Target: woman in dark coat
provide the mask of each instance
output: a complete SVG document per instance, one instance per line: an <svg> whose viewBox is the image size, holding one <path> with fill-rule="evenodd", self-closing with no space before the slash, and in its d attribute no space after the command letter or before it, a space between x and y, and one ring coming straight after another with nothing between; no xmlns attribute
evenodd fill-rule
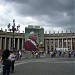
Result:
<svg viewBox="0 0 75 75"><path fill-rule="evenodd" d="M7 48L6 51L5 49L2 55L3 67L3 75L9 75L10 73L10 64L11 62L9 59L10 52ZM7 63L10 61L10 63L9 64L6 64L7 61Z"/></svg>

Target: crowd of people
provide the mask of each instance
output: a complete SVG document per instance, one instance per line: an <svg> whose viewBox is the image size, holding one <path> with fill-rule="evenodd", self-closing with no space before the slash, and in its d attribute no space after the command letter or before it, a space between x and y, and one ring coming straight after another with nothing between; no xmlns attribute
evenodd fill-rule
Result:
<svg viewBox="0 0 75 75"><path fill-rule="evenodd" d="M5 74L10 75L10 71L12 74L14 71L14 66L16 58L16 55L12 52L14 51L10 51L7 49L3 51L2 55L2 59L3 71L3 75L7 75ZM36 56L36 58L40 58L41 56L41 54L43 54L44 56L44 53L46 58L46 54L48 57L54 58L52 57L59 57L57 58L61 57L65 57L66 56L70 58L73 57L75 58L75 51L74 50L70 50L65 52L59 50L59 51L54 50L56 51L49 51L49 49L46 53L46 51L42 53L41 53L41 52L38 51L34 52L35 51L31 52L31 53L33 57ZM22 54L21 50L18 50L17 53L19 54L17 54L20 59L22 56Z"/></svg>
<svg viewBox="0 0 75 75"><path fill-rule="evenodd" d="M74 57L75 59L75 50L62 51L60 50L56 51L58 50L51 51L47 50L49 51L45 52L48 56L53 57L70 57L68 58Z"/></svg>

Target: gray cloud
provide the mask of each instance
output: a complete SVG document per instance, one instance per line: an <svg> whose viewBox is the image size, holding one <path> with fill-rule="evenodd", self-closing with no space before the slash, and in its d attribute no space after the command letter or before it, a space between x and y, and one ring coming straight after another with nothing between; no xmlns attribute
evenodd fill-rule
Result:
<svg viewBox="0 0 75 75"><path fill-rule="evenodd" d="M30 16L37 20L37 21L41 22L45 22L46 24L46 26L57 27L61 27L62 29L75 31L75 27L74 23L75 19L74 21L75 15L74 17L75 13L74 15L75 11L75 5L74 7L75 0L5 0L6 2L7 3L8 3L14 7L14 9L18 15L23 16L23 17Z"/></svg>

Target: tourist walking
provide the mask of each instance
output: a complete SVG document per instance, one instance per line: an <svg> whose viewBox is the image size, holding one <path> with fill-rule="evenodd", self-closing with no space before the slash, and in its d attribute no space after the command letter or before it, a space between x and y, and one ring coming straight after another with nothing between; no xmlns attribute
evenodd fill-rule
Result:
<svg viewBox="0 0 75 75"><path fill-rule="evenodd" d="M19 51L19 58L23 57L22 56L22 53L20 49Z"/></svg>
<svg viewBox="0 0 75 75"><path fill-rule="evenodd" d="M7 48L6 51L5 49L2 55L2 59L3 69L3 75L10 75L10 68L11 62L9 58L10 54L10 52Z"/></svg>
<svg viewBox="0 0 75 75"><path fill-rule="evenodd" d="M10 72L13 73L14 71L14 66L15 60L15 56L13 52L14 51L10 51L10 55L9 58L11 61Z"/></svg>

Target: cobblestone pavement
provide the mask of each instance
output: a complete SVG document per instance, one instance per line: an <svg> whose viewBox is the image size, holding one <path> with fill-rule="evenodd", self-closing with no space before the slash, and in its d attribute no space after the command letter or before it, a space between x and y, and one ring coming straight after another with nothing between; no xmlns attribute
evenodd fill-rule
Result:
<svg viewBox="0 0 75 75"><path fill-rule="evenodd" d="M15 68L15 72L10 74L11 75L75 75L75 59L74 58L68 59L70 58L41 58L39 59L22 59L18 61L16 61ZM0 75L2 75L1 73Z"/></svg>

